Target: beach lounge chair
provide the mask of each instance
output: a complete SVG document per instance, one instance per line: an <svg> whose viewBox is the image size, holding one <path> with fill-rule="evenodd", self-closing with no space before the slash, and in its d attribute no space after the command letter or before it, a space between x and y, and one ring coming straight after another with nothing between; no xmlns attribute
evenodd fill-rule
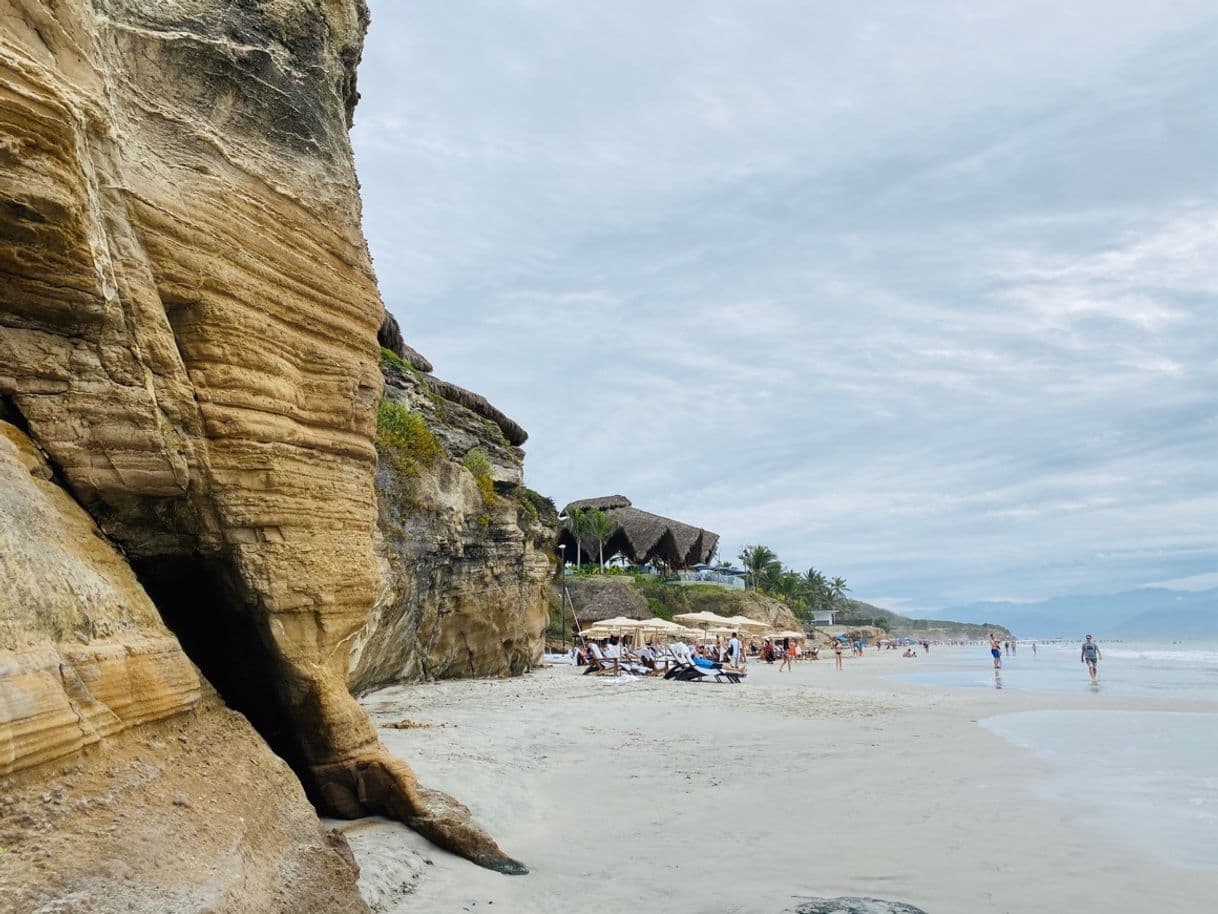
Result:
<svg viewBox="0 0 1218 914"><path fill-rule="evenodd" d="M654 672L642 664L627 657L606 657L597 643L592 643L589 648L593 660L583 675L618 675L624 672L639 676L647 675Z"/></svg>
<svg viewBox="0 0 1218 914"><path fill-rule="evenodd" d="M588 646L591 656L591 660L583 675L597 675L606 674L615 675L620 672L618 661L614 658L605 657L598 644L594 642Z"/></svg>
<svg viewBox="0 0 1218 914"><path fill-rule="evenodd" d="M728 682L734 684L740 684L747 674L743 669L726 667L721 664L710 661L699 664L691 660L688 664L678 664L665 674L665 678L683 681L699 681L711 679L717 682Z"/></svg>

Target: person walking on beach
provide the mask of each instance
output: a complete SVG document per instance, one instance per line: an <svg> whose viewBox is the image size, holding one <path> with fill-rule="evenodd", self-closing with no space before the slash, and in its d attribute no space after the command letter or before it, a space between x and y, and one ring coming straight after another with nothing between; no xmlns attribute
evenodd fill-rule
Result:
<svg viewBox="0 0 1218 914"><path fill-rule="evenodd" d="M1102 654L1097 644L1093 639L1092 634L1086 634L1085 640L1081 646L1080 657L1080 661L1087 664L1090 680L1096 683L1098 674L1097 665L1102 658Z"/></svg>
<svg viewBox="0 0 1218 914"><path fill-rule="evenodd" d="M732 636L728 643L727 650L727 657L731 666L736 667L741 667L742 647L738 632L733 632Z"/></svg>
<svg viewBox="0 0 1218 914"><path fill-rule="evenodd" d="M990 637L990 652L992 656L995 670L1001 669L1002 650L999 642L995 635L991 632Z"/></svg>
<svg viewBox="0 0 1218 914"><path fill-rule="evenodd" d="M779 669L780 672L784 670L793 671L794 649L790 639L784 637L782 647L782 657Z"/></svg>
<svg viewBox="0 0 1218 914"><path fill-rule="evenodd" d="M1031 645L1034 655L1038 654L1037 653L1037 644L1034 640Z"/></svg>
<svg viewBox="0 0 1218 914"><path fill-rule="evenodd" d="M838 671L843 669L842 663L843 661L843 647L841 641L836 641L834 645L835 661L835 667Z"/></svg>

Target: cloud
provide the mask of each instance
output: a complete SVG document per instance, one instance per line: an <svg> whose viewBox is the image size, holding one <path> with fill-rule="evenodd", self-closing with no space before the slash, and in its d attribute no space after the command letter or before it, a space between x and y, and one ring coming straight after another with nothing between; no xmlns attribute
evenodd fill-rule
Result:
<svg viewBox="0 0 1218 914"><path fill-rule="evenodd" d="M998 592L1027 601L1066 591L1103 592L1210 572L1218 560L1212 517L1218 515L1218 208L1218 117L1209 101L1218 51L1218 24L1208 3L1104 4L886 4L867 13L788 2L683 4L412 4L409 10L375 1L354 138L378 280L411 341L449 378L483 393L529 429L529 483L559 500L620 491L641 506L717 529L729 557L744 543L767 542L790 564L847 576L857 596L931 608Z"/></svg>

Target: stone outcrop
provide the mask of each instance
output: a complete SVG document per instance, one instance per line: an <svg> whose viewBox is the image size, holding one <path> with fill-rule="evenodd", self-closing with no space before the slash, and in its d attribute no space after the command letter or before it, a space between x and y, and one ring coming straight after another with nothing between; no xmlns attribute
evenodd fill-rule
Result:
<svg viewBox="0 0 1218 914"><path fill-rule="evenodd" d="M908 904L865 897L837 897L833 898L809 898L803 900L793 908L789 908L787 914L927 914L923 910Z"/></svg>
<svg viewBox="0 0 1218 914"><path fill-rule="evenodd" d="M552 503L523 487L522 452L508 441L497 423L442 394L446 389L424 373L385 358L385 399L419 421L413 432L423 438L393 442L382 436L376 481L379 510L379 554L383 565L382 590L366 623L352 638L348 677L353 691L362 691L391 681L516 675L529 669L540 657L548 614L557 517Z"/></svg>
<svg viewBox="0 0 1218 914"><path fill-rule="evenodd" d="M292 771L273 755L245 719L224 707L190 662L125 561L71 497L54 482L50 467L28 438L12 424L0 423L0 664L0 911L60 910L65 899L111 898L107 909L157 913L167 910L357 912L366 910L355 889L356 869L330 844ZM158 842L191 849L185 860L159 852ZM225 860L224 866L192 868L192 861ZM291 881L280 881L279 870L295 873Z"/></svg>
<svg viewBox="0 0 1218 914"><path fill-rule="evenodd" d="M343 818L378 812L405 821L437 842L497 870L521 872L451 799L418 788L408 766L389 755L346 686L350 645L378 596L374 422L381 389L376 337L383 311L360 227L359 199L347 133L355 101L355 70L368 17L362 0L280 0L268 4L212 0L0 0L0 400L46 456L65 487L122 549L161 615L226 703L242 712L296 772L317 807ZM24 739L17 764L39 759L44 749ZM13 744L11 708L0 741ZM104 749L109 719L94 724ZM180 682L169 705L189 690Z"/></svg>

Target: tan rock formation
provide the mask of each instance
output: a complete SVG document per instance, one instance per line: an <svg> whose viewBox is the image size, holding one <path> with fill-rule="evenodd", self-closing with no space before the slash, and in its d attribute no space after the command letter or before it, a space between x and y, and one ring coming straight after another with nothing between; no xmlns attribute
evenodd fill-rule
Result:
<svg viewBox="0 0 1218 914"><path fill-rule="evenodd" d="M209 0L0 0L0 393L47 455L73 495L124 549L154 600L228 703L242 710L299 773L316 804L343 817L378 812L404 819L434 840L491 867L520 871L456 806L419 791L407 766L388 755L345 686L349 645L377 596L374 412L381 389L375 336L383 313L359 223L359 200L346 131L355 101L354 76L368 15L361 0L291 0L232 4Z"/></svg>
<svg viewBox="0 0 1218 914"><path fill-rule="evenodd" d="M523 456L495 424L461 403L444 397L428 377L386 362L386 397L422 419L436 446L433 457L401 452L392 444L382 444L377 476L383 589L363 628L351 640L349 684L358 692L392 681L520 674L538 662L548 617L553 544L558 519L551 503L521 487ZM462 464L466 455L476 450L487 456L484 471L492 484L483 492L473 471Z"/></svg>
<svg viewBox="0 0 1218 914"><path fill-rule="evenodd" d="M53 481L50 469L28 438L9 423L0 424L0 654L0 911L66 910L71 900L108 899L102 909L159 913L167 910L357 912L366 910L355 889L356 870L330 845L296 778L240 716L224 708L190 662L120 554L106 540L85 512ZM190 854L163 854L172 842ZM292 881L281 881L278 870L294 872Z"/></svg>

